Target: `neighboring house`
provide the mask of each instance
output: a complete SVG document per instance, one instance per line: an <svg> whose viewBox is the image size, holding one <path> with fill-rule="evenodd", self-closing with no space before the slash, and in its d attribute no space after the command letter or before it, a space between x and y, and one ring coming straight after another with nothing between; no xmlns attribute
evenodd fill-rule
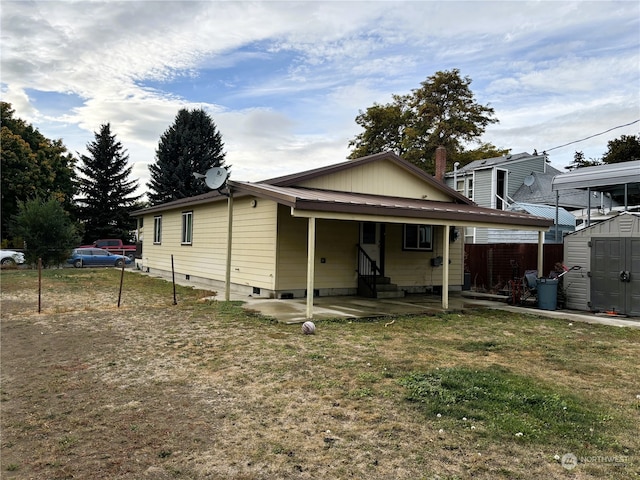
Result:
<svg viewBox="0 0 640 480"><path fill-rule="evenodd" d="M564 208L560 207L556 210L554 206L540 204L515 202L507 209L510 211L522 212L549 219L555 223L545 234L544 243L562 243L563 235L575 231L576 223L576 218ZM533 232L514 230L502 230L490 229L488 239L489 243L537 243L537 238Z"/></svg>
<svg viewBox="0 0 640 480"><path fill-rule="evenodd" d="M230 289L250 295L277 298L307 297L307 317L312 318L314 295L359 295L377 297L431 291L442 292L442 308L448 308L448 290L461 289L464 278L463 242L456 234L462 227L485 227L537 231L541 249L543 234L551 224L549 220L527 214L484 208L393 153L382 153L362 158L256 183L228 180L229 197L216 191L147 208L134 213L148 227L143 242L142 269L162 275L171 275L172 267L181 279L210 283L215 289L224 286L227 300Z"/></svg>
<svg viewBox="0 0 640 480"><path fill-rule="evenodd" d="M547 164L547 172L532 172L523 179L523 183L515 192L512 196L513 201L517 203L540 204L542 205L555 206L557 200L558 206L568 211L574 211L586 208L589 202L589 196L586 191L574 188L558 191L554 191L552 187L553 179L563 173Z"/></svg>
<svg viewBox="0 0 640 480"><path fill-rule="evenodd" d="M526 177L536 172L545 173L550 169L546 155L530 154L527 152L474 161L445 175L447 185L474 201L479 206L501 210L507 210L514 202L513 195L523 184ZM485 228L470 228L465 230L465 243L491 243L490 237L495 233Z"/></svg>

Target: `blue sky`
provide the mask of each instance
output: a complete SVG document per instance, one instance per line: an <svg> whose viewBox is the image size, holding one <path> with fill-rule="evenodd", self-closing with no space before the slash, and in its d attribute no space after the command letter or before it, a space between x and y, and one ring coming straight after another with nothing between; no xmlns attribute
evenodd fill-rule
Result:
<svg viewBox="0 0 640 480"><path fill-rule="evenodd" d="M373 103L389 103L392 94L406 94L435 72L457 68L469 78L477 101L492 106L500 123L490 126L481 140L516 153L547 150L640 119L640 3L634 0L618 2L518 1L429 2L337 1L313 2L243 2L147 1L108 2L4 1L1 8L2 38L0 81L3 100L11 103L17 114L51 138L60 138L71 151L83 154L101 124L108 122L128 152L143 191L160 136L171 125L179 108L206 108L223 136L233 179L255 181L343 161L349 153L348 141L361 131L354 118ZM560 169L572 162L575 150L583 151L588 159L602 156L610 139L639 133L640 122L549 153L552 164Z"/></svg>

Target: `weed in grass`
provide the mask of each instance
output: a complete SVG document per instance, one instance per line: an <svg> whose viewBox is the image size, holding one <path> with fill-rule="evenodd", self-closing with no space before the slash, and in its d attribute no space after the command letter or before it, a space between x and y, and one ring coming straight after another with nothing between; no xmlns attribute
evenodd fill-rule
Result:
<svg viewBox="0 0 640 480"><path fill-rule="evenodd" d="M62 450L67 450L71 448L77 444L79 439L75 437L70 435L66 435L59 440L58 443Z"/></svg>
<svg viewBox="0 0 640 480"><path fill-rule="evenodd" d="M504 350L505 346L494 340L489 340L487 341L474 341L465 343L459 346L458 350L465 352L482 352L486 354L489 352L494 352Z"/></svg>
<svg viewBox="0 0 640 480"><path fill-rule="evenodd" d="M373 391L369 388L359 388L353 390L349 392L349 396L353 398L364 398L373 396Z"/></svg>
<svg viewBox="0 0 640 480"><path fill-rule="evenodd" d="M426 415L458 420L464 417L483 424L489 434L498 439L512 438L520 441L545 444L561 442L563 446L578 449L586 445L604 447L611 446L607 433L607 426L612 419L605 409L571 394L559 392L548 386L542 385L526 377L514 374L499 365L483 370L460 367L440 369L425 373L415 373L403 377L399 382L408 389L407 400L419 402Z"/></svg>
<svg viewBox="0 0 640 480"><path fill-rule="evenodd" d="M11 463L7 465L7 471L15 471L19 470L19 466L20 465Z"/></svg>

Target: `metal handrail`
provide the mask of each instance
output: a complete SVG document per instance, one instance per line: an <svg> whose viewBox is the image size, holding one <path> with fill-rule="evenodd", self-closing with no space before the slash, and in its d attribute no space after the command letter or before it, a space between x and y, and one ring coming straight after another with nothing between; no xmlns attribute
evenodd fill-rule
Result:
<svg viewBox="0 0 640 480"><path fill-rule="evenodd" d="M377 276L382 277L382 272L378 266L376 261L371 258L358 243L357 245L358 253L358 267L357 271L359 280L363 282L371 291L374 298L377 296L377 284L376 280Z"/></svg>

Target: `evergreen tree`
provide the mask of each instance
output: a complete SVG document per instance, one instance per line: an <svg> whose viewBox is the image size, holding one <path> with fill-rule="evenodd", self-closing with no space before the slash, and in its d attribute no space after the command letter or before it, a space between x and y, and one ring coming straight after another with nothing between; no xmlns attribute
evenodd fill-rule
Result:
<svg viewBox="0 0 640 480"><path fill-rule="evenodd" d="M601 165L601 162L595 159L591 159L587 160L584 155L583 151L576 151L574 155L574 162L564 168L568 170L572 171L579 168L594 166Z"/></svg>
<svg viewBox="0 0 640 480"><path fill-rule="evenodd" d="M207 170L213 167L224 167L224 155L222 137L210 116L202 108L191 111L182 108L178 113L172 126L163 133L156 151L156 163L150 165L150 177L148 198L151 204L155 205L208 192L209 190L201 179L194 177L194 173L204 174Z"/></svg>
<svg viewBox="0 0 640 480"><path fill-rule="evenodd" d="M430 173L434 173L434 161L436 148L441 145L447 148L447 161L450 167L457 160L463 165L474 158L487 152L503 152L490 144L482 144L476 151L467 149L470 143L478 142L487 125L497 122L492 108L477 103L470 88L471 81L470 77L461 77L458 68L450 71L439 71L421 83L421 87L404 96L394 95L392 103L385 105L375 104L357 116L355 121L365 130L348 143L350 147L355 147L349 157L354 158L390 150L402 156Z"/></svg>
<svg viewBox="0 0 640 480"><path fill-rule="evenodd" d="M78 199L80 217L84 224L84 243L92 242L100 238L119 238L126 241L130 238L130 231L135 228L135 220L129 215L136 207L140 196L133 195L138 186L136 180L128 180L132 170L132 166L127 166L129 158L121 143L111 133L110 124L101 125L99 133L94 132L95 140L87 144L88 155L81 155L82 165L78 167L82 175L79 180L82 197Z"/></svg>
<svg viewBox="0 0 640 480"><path fill-rule="evenodd" d="M73 198L77 191L74 168L75 160L60 140L51 140L45 137L36 129L22 120L14 116L15 112L9 103L1 102L1 136L0 140L1 178L1 226L2 238L8 238L8 220L18 212L19 203L37 197L48 198L53 195L61 202L64 209L69 212L73 211Z"/></svg>

